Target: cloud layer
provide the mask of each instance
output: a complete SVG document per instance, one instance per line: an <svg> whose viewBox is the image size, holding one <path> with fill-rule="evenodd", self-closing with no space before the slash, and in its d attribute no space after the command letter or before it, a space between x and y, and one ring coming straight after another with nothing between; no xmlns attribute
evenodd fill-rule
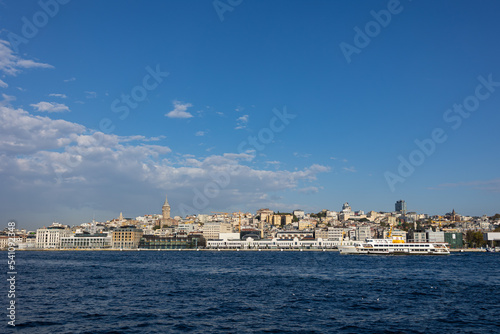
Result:
<svg viewBox="0 0 500 334"><path fill-rule="evenodd" d="M30 106L34 107L37 111L42 112L48 112L50 113L55 112L59 112L70 111L68 106L59 103L53 102L42 102L44 101L34 104L30 104Z"/></svg>
<svg viewBox="0 0 500 334"><path fill-rule="evenodd" d="M141 136L120 136L93 131L80 124L31 114L23 109L16 109L8 105L0 107L0 187L13 196L0 204L0 212L10 212L20 205L30 207L33 212L52 214L56 211L77 212L86 206L90 210L120 212L125 208L135 215L158 212L161 204L151 206L156 200L160 201L165 193L169 192L173 214L186 214L185 209L202 212L233 207L255 208L276 204L280 197L272 195L285 191L304 191L303 187L316 179L319 173L329 172L329 168L321 165L312 165L301 170L268 170L252 167L255 157L254 152L238 153L228 153L198 157L173 152L168 146L147 144L164 138L148 138ZM81 223L81 217L72 217L77 221L67 221L72 224Z"/></svg>
<svg viewBox="0 0 500 334"><path fill-rule="evenodd" d="M54 68L53 66L45 63L40 63L32 60L24 59L13 53L13 52L10 46L10 43L4 40L0 40L0 71L7 75L16 76L22 69L39 68Z"/></svg>

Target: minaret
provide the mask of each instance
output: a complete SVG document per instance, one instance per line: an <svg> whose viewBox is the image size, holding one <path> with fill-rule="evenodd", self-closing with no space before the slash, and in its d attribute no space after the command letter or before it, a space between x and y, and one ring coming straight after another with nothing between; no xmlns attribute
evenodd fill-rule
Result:
<svg viewBox="0 0 500 334"><path fill-rule="evenodd" d="M162 207L162 225L167 223L170 218L170 204L169 206L167 195L164 203Z"/></svg>

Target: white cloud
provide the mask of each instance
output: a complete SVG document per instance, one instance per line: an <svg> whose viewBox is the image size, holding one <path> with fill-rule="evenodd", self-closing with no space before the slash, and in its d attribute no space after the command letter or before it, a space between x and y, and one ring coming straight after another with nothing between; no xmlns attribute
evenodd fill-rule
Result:
<svg viewBox="0 0 500 334"><path fill-rule="evenodd" d="M42 150L58 149L75 141L76 137L84 132L85 128L80 125L62 120L53 120L44 116L34 116L23 110L0 106L0 152L6 152L6 154L30 154Z"/></svg>
<svg viewBox="0 0 500 334"><path fill-rule="evenodd" d="M195 134L195 136L203 136L207 133L204 131L197 131Z"/></svg>
<svg viewBox="0 0 500 334"><path fill-rule="evenodd" d="M63 80L65 82L71 82L76 80L76 78L74 77L71 78Z"/></svg>
<svg viewBox="0 0 500 334"><path fill-rule="evenodd" d="M22 59L18 58L16 65L21 68L28 68L26 69L33 68L47 68L52 69L55 67L51 65L44 63L39 63L32 60L30 60Z"/></svg>
<svg viewBox="0 0 500 334"><path fill-rule="evenodd" d="M14 96L12 96L2 93L2 96L4 100L0 102L0 106L4 105L8 105L11 101L15 101L16 99L16 97Z"/></svg>
<svg viewBox="0 0 500 334"><path fill-rule="evenodd" d="M238 106L235 108L235 111L239 112L244 110L244 107Z"/></svg>
<svg viewBox="0 0 500 334"><path fill-rule="evenodd" d="M189 107L193 107L191 103L183 103L179 101L175 101L173 102L174 106L174 109L165 115L166 116L170 118L190 118L194 116L190 113L186 111Z"/></svg>
<svg viewBox="0 0 500 334"><path fill-rule="evenodd" d="M97 98L97 93L93 91L85 91L85 97L88 99L92 99Z"/></svg>
<svg viewBox="0 0 500 334"><path fill-rule="evenodd" d="M343 171L344 170L348 172L352 172L352 173L356 172L356 170L354 166L350 166L352 167L343 167Z"/></svg>
<svg viewBox="0 0 500 334"><path fill-rule="evenodd" d="M64 99L68 97L64 94L53 93L48 95L51 97L57 97L64 98Z"/></svg>
<svg viewBox="0 0 500 334"><path fill-rule="evenodd" d="M25 207L29 207L34 219L29 220L42 227L61 212L68 212L63 223L75 224L81 222L84 207L88 208L86 214L102 211L118 213L126 208L131 216L147 213L154 213L161 208L165 192L169 193L173 214L182 214L183 207L192 208L197 212L208 212L215 208L224 209L233 206L256 208L284 204L276 202L276 192L315 191L306 184L317 179L318 174L328 172L330 168L320 165L312 165L301 170L265 170L254 167L255 152L214 154L203 157L173 153L169 147L161 145L150 145L145 142L152 140L141 135L120 136L93 131L80 124L33 115L26 111L0 105L0 185L4 192L12 195L0 202L0 220L7 216L22 219L26 213ZM203 193L208 185L213 186L214 182L219 185L216 195L197 202L196 193ZM42 216L50 220L45 222L40 222ZM110 192L121 196L109 196ZM76 217L72 212L80 212Z"/></svg>
<svg viewBox="0 0 500 334"><path fill-rule="evenodd" d="M48 112L50 113L55 112L59 112L70 111L68 106L59 103L53 102L43 102L43 101L36 104L31 104L29 105L33 107L38 110L36 111L43 112Z"/></svg>
<svg viewBox="0 0 500 334"><path fill-rule="evenodd" d="M12 49L10 47L10 43L4 40L0 40L0 71L8 75L15 76L23 69L38 68L48 68L52 69L54 66L44 63L40 63L32 60L24 59L13 53Z"/></svg>
<svg viewBox="0 0 500 334"><path fill-rule="evenodd" d="M246 128L246 126L249 120L249 115L243 115L237 119L237 127L236 125L235 129L242 129Z"/></svg>
<svg viewBox="0 0 500 334"><path fill-rule="evenodd" d="M3 88L7 88L8 86L8 84L2 80L0 78L0 87Z"/></svg>
<svg viewBox="0 0 500 334"><path fill-rule="evenodd" d="M302 154L297 152L294 152L293 155L298 158L307 158L311 156L311 154L307 153Z"/></svg>

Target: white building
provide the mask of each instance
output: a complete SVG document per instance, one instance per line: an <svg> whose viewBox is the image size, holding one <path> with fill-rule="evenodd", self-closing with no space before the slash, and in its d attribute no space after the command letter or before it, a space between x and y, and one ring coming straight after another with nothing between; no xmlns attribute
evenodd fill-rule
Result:
<svg viewBox="0 0 500 334"><path fill-rule="evenodd" d="M337 247L340 243L340 241L333 241L320 239L314 240L301 240L297 237L290 239L269 239L255 240L249 236L246 240L232 240L228 239L210 240L207 241L207 248L210 249L300 249L304 248L309 249L331 249ZM343 244L350 243L348 242L343 242Z"/></svg>
<svg viewBox="0 0 500 334"><path fill-rule="evenodd" d="M355 237L357 241L364 241L368 238L371 238L371 228L368 226L357 226L356 229Z"/></svg>
<svg viewBox="0 0 500 334"><path fill-rule="evenodd" d="M222 223L208 223L204 224L203 229L203 237L207 240L219 239L219 234L222 233L231 233L232 231L231 224L227 223L224 223L220 222Z"/></svg>
<svg viewBox="0 0 500 334"><path fill-rule="evenodd" d="M429 231L426 231L427 241L431 243L436 242L440 242L444 243L445 241L444 232L440 231L435 232L431 230L427 230Z"/></svg>
<svg viewBox="0 0 500 334"><path fill-rule="evenodd" d="M7 235L0 235L0 249L5 249L5 250L9 248L9 240L15 239L12 241L16 244L15 245L14 247L19 246L19 244L23 242L23 238L18 236L14 237L10 237ZM10 242L11 244L13 243L11 242Z"/></svg>
<svg viewBox="0 0 500 334"><path fill-rule="evenodd" d="M326 213L326 217L329 218L331 218L335 220L338 220L338 213L335 211L327 211Z"/></svg>
<svg viewBox="0 0 500 334"><path fill-rule="evenodd" d="M240 233L219 233L219 239L217 240L234 241L240 241Z"/></svg>
<svg viewBox="0 0 500 334"><path fill-rule="evenodd" d="M197 224L193 224L189 223L190 224L183 223L179 223L177 227L177 231L181 232L185 232L188 233L196 231L198 229L198 225Z"/></svg>
<svg viewBox="0 0 500 334"><path fill-rule="evenodd" d="M95 249L110 248L112 243L112 238L111 234L106 233L90 234L85 234L76 234L69 236L60 238L60 248L71 249Z"/></svg>
<svg viewBox="0 0 500 334"><path fill-rule="evenodd" d="M68 229L65 229L61 227L48 227L50 228L37 229L36 238L36 247L44 249L51 248L60 248L60 242L62 237L67 237L72 235L72 231Z"/></svg>
<svg viewBox="0 0 500 334"><path fill-rule="evenodd" d="M337 228L329 227L328 230L328 240L333 241L340 241L343 237L344 228ZM344 238L345 239L346 239L345 235Z"/></svg>
<svg viewBox="0 0 500 334"><path fill-rule="evenodd" d="M297 209L299 210L293 210L293 216L294 214L297 218L301 219L305 218L305 214L304 210Z"/></svg>
<svg viewBox="0 0 500 334"><path fill-rule="evenodd" d="M342 221L346 221L348 220L354 215L348 202L347 202L343 204L342 209L342 210L339 215L339 219Z"/></svg>

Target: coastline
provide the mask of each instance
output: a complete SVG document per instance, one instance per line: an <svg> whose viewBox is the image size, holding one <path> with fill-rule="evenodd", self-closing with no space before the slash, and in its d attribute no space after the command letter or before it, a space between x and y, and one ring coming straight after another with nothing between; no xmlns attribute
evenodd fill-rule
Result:
<svg viewBox="0 0 500 334"><path fill-rule="evenodd" d="M117 249L109 248L101 249L95 248L97 249L16 249L16 251L38 252L43 251L103 251L126 252L140 252L147 251L145 252L157 251L172 251L176 252L183 251L205 251L216 252L220 251L231 252L278 252L282 251L287 252L338 252L338 249ZM450 252L458 253L463 252L482 252L486 253L486 249L469 248L471 249L450 249ZM8 251L6 250L0 250L3 251Z"/></svg>

